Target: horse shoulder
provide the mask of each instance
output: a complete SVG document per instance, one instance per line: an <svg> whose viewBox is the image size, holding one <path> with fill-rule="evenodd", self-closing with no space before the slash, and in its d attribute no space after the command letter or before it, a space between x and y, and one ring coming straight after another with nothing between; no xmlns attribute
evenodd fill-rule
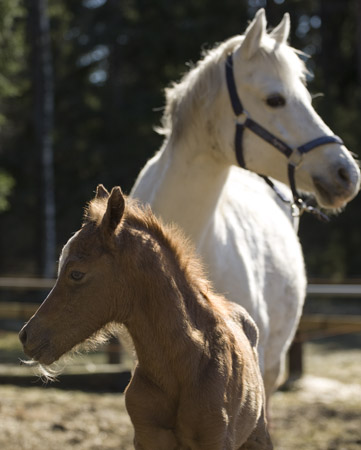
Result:
<svg viewBox="0 0 361 450"><path fill-rule="evenodd" d="M243 238L250 247L254 246L254 252L267 258L267 264L274 262L286 267L291 259L297 259L297 270L303 263L303 255L292 216L290 205L281 202L270 187L257 175L235 168L231 172L223 194L222 205L223 220L230 218L228 229L228 233L236 234L239 229L243 230ZM287 194L288 189L286 186L278 185Z"/></svg>
<svg viewBox="0 0 361 450"><path fill-rule="evenodd" d="M199 252L210 267L211 276L218 290L225 294L234 290L240 294L262 289L271 265L275 262L282 266L286 266L292 255L287 253L287 246L291 245L298 251L298 255L302 260L302 253L299 248L298 239L290 220L272 196L272 191L259 177L251 176L246 172L238 170L228 179L211 221L207 229L203 231L202 239L197 244ZM280 276L284 274L284 267L281 267ZM227 281L228 285L224 286L222 280ZM230 300L237 301L234 297Z"/></svg>
<svg viewBox="0 0 361 450"><path fill-rule="evenodd" d="M288 317L293 315L299 316L298 312L303 303L306 281L302 251L296 231L286 208L279 205L270 188L259 176L238 169L232 172L226 184L219 203L213 217L212 222L198 246L198 250L206 263L208 272L218 292L225 295L230 300L243 305L255 320L260 330L260 348L262 348L272 330L269 323L278 324L277 315L281 313ZM279 334L289 333L286 326Z"/></svg>

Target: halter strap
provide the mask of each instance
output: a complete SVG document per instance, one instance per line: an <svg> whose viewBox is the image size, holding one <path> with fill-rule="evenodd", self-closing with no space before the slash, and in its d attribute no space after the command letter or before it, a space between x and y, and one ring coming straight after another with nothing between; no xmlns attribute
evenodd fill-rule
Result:
<svg viewBox="0 0 361 450"><path fill-rule="evenodd" d="M317 147L323 145L330 143L337 143L341 145L345 144L344 143L342 139L338 136L337 135L334 135L330 136L323 136L315 139L299 147L298 148L299 152L303 154L304 154Z"/></svg>
<svg viewBox="0 0 361 450"><path fill-rule="evenodd" d="M237 89L234 77L233 64L233 58L232 54L228 54L226 62L226 77L228 89L229 94L232 105L233 110L236 116L242 114L243 110L243 106L237 92Z"/></svg>
<svg viewBox="0 0 361 450"><path fill-rule="evenodd" d="M307 211L317 215L324 220L328 220L327 216L318 210L306 204L297 191L295 179L295 172L298 167L302 163L303 155L320 146L330 143L344 144L342 139L335 135L328 135L317 138L306 143L296 148L292 148L252 119L244 108L238 94L234 77L233 62L233 55L231 52L227 57L225 66L226 72L226 80L230 99L234 113L236 117L235 150L238 163L242 168L246 168L243 152L243 138L244 130L247 128L281 152L288 160L288 165L287 169L290 186L293 196L293 202L288 201L271 180L267 176L259 174L272 188L281 200L291 204L292 208L297 207L301 215L303 211Z"/></svg>

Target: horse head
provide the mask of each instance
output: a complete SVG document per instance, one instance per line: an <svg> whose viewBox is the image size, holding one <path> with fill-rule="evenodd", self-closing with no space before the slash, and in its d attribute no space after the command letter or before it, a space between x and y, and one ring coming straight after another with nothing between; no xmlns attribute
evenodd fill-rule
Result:
<svg viewBox="0 0 361 450"><path fill-rule="evenodd" d="M110 195L100 184L95 198L89 205L82 228L65 244L60 257L58 277L52 290L34 315L19 333L26 355L43 365L50 365L79 344L87 342L87 344L101 342L111 328L108 324L124 321L129 303L125 300L121 308L115 309L117 296L126 299L130 294L124 292L126 282L120 288L118 282L127 271L128 262L119 269L119 274L114 268L114 262L118 237L116 233L120 230L125 205L125 201L120 189L114 187Z"/></svg>
<svg viewBox="0 0 361 450"><path fill-rule="evenodd" d="M306 86L307 68L297 52L287 44L290 30L290 18L286 12L281 22L271 33L267 33L265 13L261 8L250 24L242 38L237 40L233 39L233 46L225 46L223 64L233 65L224 78L222 115L218 114L218 137L226 144L220 147L230 162L240 164L240 160L246 168L260 174L272 177L287 184L296 185L301 191L314 194L320 206L332 209L342 207L358 193L360 182L360 172L357 164L341 139L335 136L313 108L311 96ZM241 134L236 140L241 148L241 157L235 158L234 120L241 128ZM294 179L289 178L291 169ZM227 77L234 79L226 83ZM240 105L237 112L237 100Z"/></svg>

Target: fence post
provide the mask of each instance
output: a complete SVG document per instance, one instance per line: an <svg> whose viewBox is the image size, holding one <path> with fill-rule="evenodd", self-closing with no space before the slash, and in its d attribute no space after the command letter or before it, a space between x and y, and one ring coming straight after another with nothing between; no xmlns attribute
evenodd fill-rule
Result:
<svg viewBox="0 0 361 450"><path fill-rule="evenodd" d="M293 382L297 380L302 377L303 372L304 368L303 363L303 343L301 339L298 330L289 350L288 357L288 382Z"/></svg>
<svg viewBox="0 0 361 450"><path fill-rule="evenodd" d="M107 347L108 363L111 364L117 364L121 363L121 352L122 348L119 340L117 337L113 336L108 342Z"/></svg>

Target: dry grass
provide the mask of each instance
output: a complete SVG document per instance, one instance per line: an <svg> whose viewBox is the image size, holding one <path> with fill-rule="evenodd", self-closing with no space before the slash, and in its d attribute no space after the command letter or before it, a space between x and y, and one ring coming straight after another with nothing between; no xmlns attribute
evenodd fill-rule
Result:
<svg viewBox="0 0 361 450"><path fill-rule="evenodd" d="M20 388L9 386L0 386L1 403L0 412L0 448L8 450L58 450L74 449L85 450L132 449L132 432L130 423L124 407L124 396L120 394L94 394L78 392L68 392L55 389L31 388Z"/></svg>
<svg viewBox="0 0 361 450"><path fill-rule="evenodd" d="M276 450L355 450L361 448L361 353L359 336L355 345L345 345L337 341L323 341L320 345L306 344L306 375L298 384L297 388L289 392L276 392L271 406L272 414L272 433ZM6 450L106 450L113 449L128 450L132 449L132 428L125 410L123 394L71 392L50 388L21 388L10 386L0 386L0 448Z"/></svg>

